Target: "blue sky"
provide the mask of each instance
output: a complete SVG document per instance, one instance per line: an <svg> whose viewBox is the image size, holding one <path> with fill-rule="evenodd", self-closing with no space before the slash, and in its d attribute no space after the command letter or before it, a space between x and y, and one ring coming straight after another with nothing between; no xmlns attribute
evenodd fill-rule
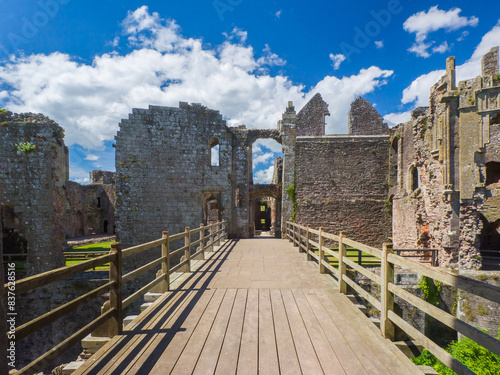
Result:
<svg viewBox="0 0 500 375"><path fill-rule="evenodd" d="M368 99L391 125L407 120L412 109L427 104L429 88L443 73L446 56L456 56L459 80L480 75L480 57L492 47L500 44L500 8L496 0L478 2L464 1L333 1L187 0L183 1L39 0L0 0L2 32L0 36L0 106L15 112L41 112L55 120L66 129L66 144L70 146L71 179L85 183L91 169L114 170L114 151L112 144L121 118L126 118L134 107L145 108L150 104L177 106L179 101L198 102L221 111L231 125L244 124L251 128L273 128L291 99L298 110L318 91L329 104L331 115L327 120L327 133L346 133L349 103L359 95ZM254 169L256 182L267 182L271 176L273 160L280 146L271 142L262 142L254 148Z"/></svg>

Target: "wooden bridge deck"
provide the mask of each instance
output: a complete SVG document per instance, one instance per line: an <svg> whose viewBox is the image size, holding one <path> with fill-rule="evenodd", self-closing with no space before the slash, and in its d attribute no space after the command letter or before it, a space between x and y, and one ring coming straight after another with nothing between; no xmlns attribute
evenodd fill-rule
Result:
<svg viewBox="0 0 500 375"><path fill-rule="evenodd" d="M382 338L377 328L342 295L336 292L328 276L323 275L285 240L259 238L226 242L206 260L198 263L198 269L187 278L177 281L178 289L165 294L143 313L120 335L115 337L73 374L298 374L423 374L391 342Z"/></svg>

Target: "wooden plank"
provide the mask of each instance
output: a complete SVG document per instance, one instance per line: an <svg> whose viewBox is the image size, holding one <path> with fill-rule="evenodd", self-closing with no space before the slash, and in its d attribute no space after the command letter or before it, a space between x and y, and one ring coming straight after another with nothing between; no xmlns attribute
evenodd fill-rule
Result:
<svg viewBox="0 0 500 375"><path fill-rule="evenodd" d="M345 295L340 294L336 296L343 301L345 306L349 306L350 310L356 315L359 320L364 322L367 324L363 324L363 329L366 335L366 331L371 331L373 336L377 338L379 342L378 346L384 346L386 350L396 357L405 367L406 369L403 373L408 374L421 375L418 369L415 369L415 365L409 361L408 357L394 345L391 341L386 339L380 340L379 338L381 334L379 328L371 322L367 323L366 320L366 316L358 309L353 307L352 301Z"/></svg>
<svg viewBox="0 0 500 375"><path fill-rule="evenodd" d="M171 370L185 345L179 344L178 335L185 337L184 344L185 344L199 321L200 317L213 296L214 291L204 290L192 290L181 293L184 295L188 294L179 305L174 312L165 311L161 314L156 315L159 319L152 325L149 326L145 331L151 330L154 334L144 343L139 344L142 348L129 363L125 369L121 370L120 374L141 374L157 372L160 365L158 364L168 358L168 363L167 367ZM166 321L164 317L167 312L170 315ZM174 345L176 346L172 352L168 350Z"/></svg>
<svg viewBox="0 0 500 375"><path fill-rule="evenodd" d="M132 348L136 346L140 346L142 341L146 338L146 334L139 333L132 335L129 333L126 335L117 336L110 341L81 366L73 375L78 375L90 373L108 373L110 368L117 368L126 357L126 353ZM136 330L140 332L138 328L147 329L156 323L158 319L162 317L164 313L170 310L173 305L178 304L180 309L183 305L178 302L185 293L185 292L174 291L163 295L156 303L165 305L159 311L151 308L142 312L125 330L130 332ZM118 349L117 353L112 352Z"/></svg>
<svg viewBox="0 0 500 375"><path fill-rule="evenodd" d="M363 328L364 324L360 324L356 322L356 316L351 312L343 307L341 303L337 303L337 298L333 301L324 291L316 290L315 292L323 306L335 323L341 334L348 343L351 348L355 351L356 357L370 374L389 374L385 365L388 359L377 351L377 343L365 343L367 333L359 333L356 329L357 326ZM331 294L333 295L333 290Z"/></svg>
<svg viewBox="0 0 500 375"><path fill-rule="evenodd" d="M383 339L378 329L373 330L371 329L374 325L367 317L346 298L342 295L337 294L335 300L335 304L344 316L349 318L349 322L352 326L355 332L359 335L369 348L375 358L378 358L385 367L386 371L394 375L405 374L421 375L418 369L409 359L404 356L396 356L389 348L390 344L395 347L390 340ZM334 300L332 294L327 292L326 294L330 295L330 300Z"/></svg>
<svg viewBox="0 0 500 375"><path fill-rule="evenodd" d="M179 374L177 375L191 374L194 369L199 357L221 304L227 291L222 289L217 289L214 296L201 317L200 317L199 322L191 336L171 373L173 375ZM165 374L164 370L157 367L154 368L161 372L155 372Z"/></svg>
<svg viewBox="0 0 500 375"><path fill-rule="evenodd" d="M356 348L351 348L337 327L334 321L325 309L324 307L313 290L306 290L304 293L315 315L327 337L340 362L345 372L350 375L368 375L368 373L355 354Z"/></svg>
<svg viewBox="0 0 500 375"><path fill-rule="evenodd" d="M315 315L313 310L310 306L308 301L301 290L293 290L292 292L311 340L317 356L324 371L331 375L342 374L346 374L339 360L319 322Z"/></svg>
<svg viewBox="0 0 500 375"><path fill-rule="evenodd" d="M333 250L326 247L323 247L323 251L337 259L339 259L339 254Z"/></svg>
<svg viewBox="0 0 500 375"><path fill-rule="evenodd" d="M142 252L159 246L165 243L165 239L161 238L150 242L131 247L128 248L123 250L122 253L123 258L127 258L128 257Z"/></svg>
<svg viewBox="0 0 500 375"><path fill-rule="evenodd" d="M102 293L114 285L114 282L109 282L79 297L39 317L16 328L16 334L15 341L18 341L26 337L36 331L55 321L78 308L80 306L98 297Z"/></svg>
<svg viewBox="0 0 500 375"><path fill-rule="evenodd" d="M51 283L74 275L110 262L116 256L113 254L108 254L96 258L73 265L63 267L16 281L16 295L22 294L33 289L41 287ZM3 298L7 298L7 284L4 284L4 291Z"/></svg>
<svg viewBox="0 0 500 375"><path fill-rule="evenodd" d="M323 232L323 236L326 238L330 239L337 242L339 241L339 236L332 234L331 234L327 232Z"/></svg>
<svg viewBox="0 0 500 375"><path fill-rule="evenodd" d="M185 232L182 232L174 235L170 235L169 238L169 242L172 242L180 239L185 238L186 234ZM208 226L204 228L207 229L211 226Z"/></svg>
<svg viewBox="0 0 500 375"><path fill-rule="evenodd" d="M324 373L313 346L301 315L291 290L281 290L281 292L292 335L302 372L309 375L320 374Z"/></svg>
<svg viewBox="0 0 500 375"><path fill-rule="evenodd" d="M103 324L114 316L117 311L113 309L111 309L88 324L47 352L17 372L18 375L29 375L34 374L44 368L48 364L80 341L96 328Z"/></svg>
<svg viewBox="0 0 500 375"><path fill-rule="evenodd" d="M237 375L258 375L258 359L259 313L259 300L258 289L250 289L248 292L241 342L237 368Z"/></svg>
<svg viewBox="0 0 500 375"><path fill-rule="evenodd" d="M188 249L188 246L184 246L174 251L170 252L170 257L177 255L184 252Z"/></svg>
<svg viewBox="0 0 500 375"><path fill-rule="evenodd" d="M157 339L160 334L156 333L159 330L168 329L174 324L189 302L195 294L195 292L177 292L169 302L164 299L156 302L157 306L162 306L158 309L147 309L149 310L157 310L148 315L148 319L138 319L138 321L129 332L122 344L119 351L109 358L104 357L98 370L100 374L116 373L125 374L129 372L133 373L138 372L143 363L148 360L150 356L151 348L156 348L159 343ZM135 334L131 335L130 332L134 331L137 327L141 327Z"/></svg>
<svg viewBox="0 0 500 375"><path fill-rule="evenodd" d="M272 309L269 289L260 289L259 292L259 375L274 374L279 374L279 366L275 335Z"/></svg>
<svg viewBox="0 0 500 375"><path fill-rule="evenodd" d="M193 374L200 375L211 375L215 373L219 357L222 347L235 301L237 290L235 289L228 289L225 295L209 334L205 342L205 344L196 364Z"/></svg>
<svg viewBox="0 0 500 375"><path fill-rule="evenodd" d="M362 251L372 255L378 258L381 258L382 254L381 250L361 243L350 239L348 238L344 238L343 241L345 244L354 248Z"/></svg>
<svg viewBox="0 0 500 375"><path fill-rule="evenodd" d="M282 296L280 290L272 289L270 292L271 296L271 300L275 330L278 355L280 372L282 374L301 374L300 365L291 333L287 315L285 310Z"/></svg>
<svg viewBox="0 0 500 375"><path fill-rule="evenodd" d="M322 260L323 264L323 266L327 269L338 279L339 275L339 271L325 260ZM332 280L334 283L338 285L337 281Z"/></svg>
<svg viewBox="0 0 500 375"><path fill-rule="evenodd" d="M463 276L454 274L441 268L437 268L417 262L392 254L388 254L388 261L401 267L431 278L457 288L471 293L475 295L489 300L496 303L500 304L500 287L495 286L473 279Z"/></svg>
<svg viewBox="0 0 500 375"><path fill-rule="evenodd" d="M392 322L398 326L410 336L414 339L420 341L424 347L446 365L459 375L475 375L475 373L469 369L443 349L412 326L392 311L389 311L388 315Z"/></svg>
<svg viewBox="0 0 500 375"><path fill-rule="evenodd" d="M160 265L166 259L165 257L161 257L127 274L122 277L122 282L125 283L146 272Z"/></svg>
<svg viewBox="0 0 500 375"><path fill-rule="evenodd" d="M400 297L404 300L412 304L421 310L449 327L466 336L496 354L500 356L500 341L461 320L456 318L452 315L406 291L403 289L393 284L389 284L389 290Z"/></svg>
<svg viewBox="0 0 500 375"><path fill-rule="evenodd" d="M183 267L184 265L188 264L189 261L187 259L174 266L175 267L171 267L170 272L175 272L179 269Z"/></svg>
<svg viewBox="0 0 500 375"><path fill-rule="evenodd" d="M226 334L225 335L224 342L220 354L215 374L225 375L226 374L235 374L237 369L240 345L242 337L243 325L245 316L245 312L247 304L247 297L248 291L245 289L238 289Z"/></svg>

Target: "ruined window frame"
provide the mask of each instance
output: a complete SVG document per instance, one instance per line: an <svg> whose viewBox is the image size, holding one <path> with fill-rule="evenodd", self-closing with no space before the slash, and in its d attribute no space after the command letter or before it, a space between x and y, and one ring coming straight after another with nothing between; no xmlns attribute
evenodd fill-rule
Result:
<svg viewBox="0 0 500 375"><path fill-rule="evenodd" d="M218 138L216 137L212 137L209 142L209 148L210 166L213 167L219 167L221 166L220 159L220 142ZM216 160L214 160L215 158L214 152L215 154L216 152Z"/></svg>

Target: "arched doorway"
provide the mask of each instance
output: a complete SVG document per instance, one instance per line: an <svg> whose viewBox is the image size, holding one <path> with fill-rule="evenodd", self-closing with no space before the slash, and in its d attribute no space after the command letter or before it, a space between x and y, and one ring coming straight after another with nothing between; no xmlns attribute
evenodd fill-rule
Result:
<svg viewBox="0 0 500 375"><path fill-rule="evenodd" d="M250 205L249 220L250 234L251 236L260 235L266 233L277 238L281 238L281 213L282 197L281 184L268 184L264 185L252 185L250 191Z"/></svg>

